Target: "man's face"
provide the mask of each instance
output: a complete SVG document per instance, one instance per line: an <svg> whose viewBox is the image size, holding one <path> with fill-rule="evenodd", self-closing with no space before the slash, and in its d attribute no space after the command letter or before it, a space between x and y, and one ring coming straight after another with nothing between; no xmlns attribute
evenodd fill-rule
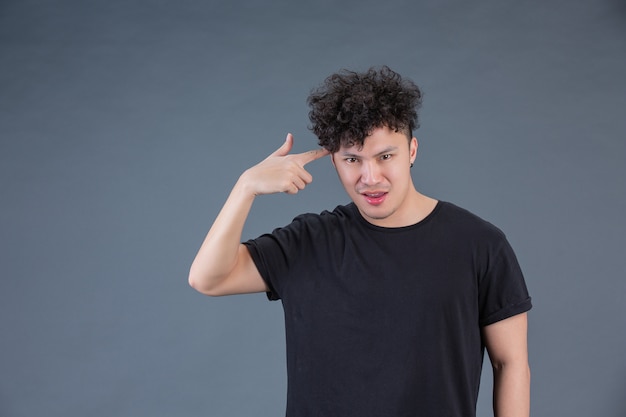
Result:
<svg viewBox="0 0 626 417"><path fill-rule="evenodd" d="M386 127L376 129L365 140L362 148L358 145L350 147L341 147L336 153L332 154L332 160L341 181L348 194L366 220L375 225L387 227L399 227L411 224L412 212L412 198L416 194L410 172L410 165L415 159L417 148L417 140L413 137L409 143L405 134L401 132L396 132Z"/></svg>

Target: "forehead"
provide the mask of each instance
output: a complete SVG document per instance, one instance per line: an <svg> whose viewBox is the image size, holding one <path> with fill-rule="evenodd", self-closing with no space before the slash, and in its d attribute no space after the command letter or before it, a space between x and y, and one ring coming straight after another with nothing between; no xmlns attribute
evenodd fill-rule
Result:
<svg viewBox="0 0 626 417"><path fill-rule="evenodd" d="M370 135L365 138L363 144L356 144L349 146L341 145L338 151L339 154L361 155L372 154L377 154L407 148L408 142L407 136L401 132L396 132L388 128L384 127L375 129Z"/></svg>

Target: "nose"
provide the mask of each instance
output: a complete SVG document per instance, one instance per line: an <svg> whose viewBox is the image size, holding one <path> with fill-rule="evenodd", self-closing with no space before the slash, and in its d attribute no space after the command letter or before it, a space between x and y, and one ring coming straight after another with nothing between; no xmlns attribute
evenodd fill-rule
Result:
<svg viewBox="0 0 626 417"><path fill-rule="evenodd" d="M373 185L377 184L381 182L381 171L379 165L374 161L370 161L362 163L361 174L361 182L366 185Z"/></svg>

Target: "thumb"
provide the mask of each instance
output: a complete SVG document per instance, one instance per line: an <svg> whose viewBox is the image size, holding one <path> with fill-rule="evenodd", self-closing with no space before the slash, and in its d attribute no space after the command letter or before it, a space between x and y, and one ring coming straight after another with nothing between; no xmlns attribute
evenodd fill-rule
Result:
<svg viewBox="0 0 626 417"><path fill-rule="evenodd" d="M283 156L287 155L291 151L293 144L293 136L290 132L287 136L285 141L282 146L275 151L269 156Z"/></svg>

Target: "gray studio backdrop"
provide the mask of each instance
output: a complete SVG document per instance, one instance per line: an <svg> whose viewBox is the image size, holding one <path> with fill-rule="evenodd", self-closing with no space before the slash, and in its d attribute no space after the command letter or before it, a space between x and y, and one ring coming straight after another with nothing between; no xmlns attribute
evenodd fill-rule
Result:
<svg viewBox="0 0 626 417"><path fill-rule="evenodd" d="M306 96L330 72L386 64L419 83L425 93L414 178L420 189L431 196L459 204L502 227L519 255L535 305L530 315L530 351L533 380L533 416L626 416L625 199L626 157L626 7L623 1L593 0L543 1L221 1L69 1L1 0L0 9L0 417L67 416L281 416L284 412L286 383L283 320L280 304L268 302L262 294L210 299L187 287L187 271L198 247L239 173L277 148L287 132L294 132L298 152L317 146L308 128ZM348 201L327 158L309 165L315 181L298 196L265 196L257 200L244 234L247 239L286 223L299 212L328 210ZM490 375L486 368L478 415L490 414Z"/></svg>

